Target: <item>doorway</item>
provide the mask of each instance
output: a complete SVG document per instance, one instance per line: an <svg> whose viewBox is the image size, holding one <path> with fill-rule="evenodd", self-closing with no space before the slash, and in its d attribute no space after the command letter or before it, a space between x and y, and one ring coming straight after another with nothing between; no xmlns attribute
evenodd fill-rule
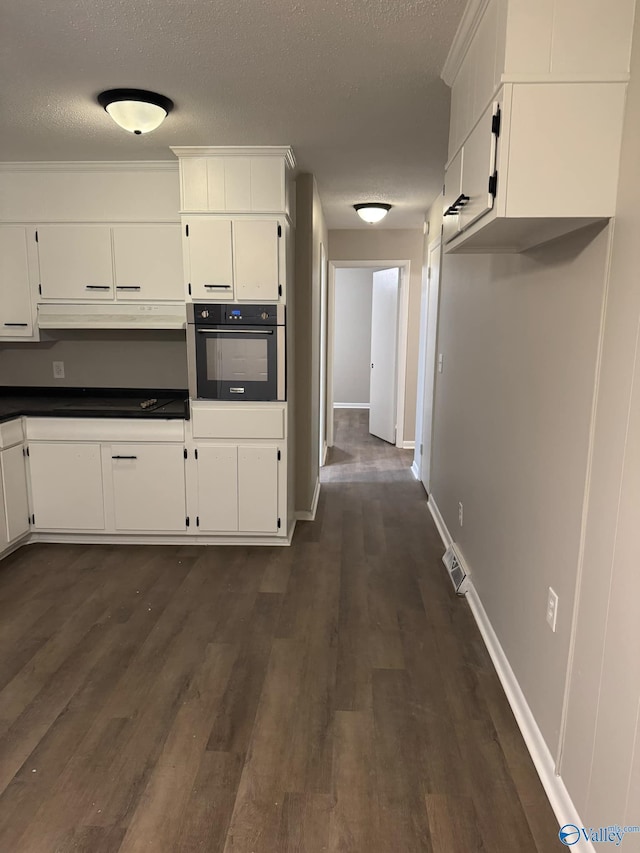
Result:
<svg viewBox="0 0 640 853"><path fill-rule="evenodd" d="M440 269L442 252L441 239L439 237L430 243L427 249L427 263L423 270L421 301L418 376L416 411L416 437L414 457L412 468L415 477L422 482L426 492L430 494L432 450L433 412L435 385L440 279Z"/></svg>
<svg viewBox="0 0 640 853"><path fill-rule="evenodd" d="M410 261L404 260L329 262L326 425L328 447L334 444L334 408L360 408L369 410L371 433L398 447L404 447L404 415L409 278Z"/></svg>

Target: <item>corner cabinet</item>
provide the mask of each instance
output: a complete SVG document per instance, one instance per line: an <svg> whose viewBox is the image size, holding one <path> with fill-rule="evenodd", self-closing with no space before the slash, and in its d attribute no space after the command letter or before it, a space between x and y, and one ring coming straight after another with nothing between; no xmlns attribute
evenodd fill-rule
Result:
<svg viewBox="0 0 640 853"><path fill-rule="evenodd" d="M452 87L449 160L445 171L443 238L446 252L518 252L614 215L628 73L633 2L624 0L614 6L604 0L594 0L586 11L573 0L527 6L515 0L492 0L478 5L479 14L470 27L458 31L442 76Z"/></svg>
<svg viewBox="0 0 640 853"><path fill-rule="evenodd" d="M29 533L30 524L22 422L20 418L0 425L0 553L21 540Z"/></svg>

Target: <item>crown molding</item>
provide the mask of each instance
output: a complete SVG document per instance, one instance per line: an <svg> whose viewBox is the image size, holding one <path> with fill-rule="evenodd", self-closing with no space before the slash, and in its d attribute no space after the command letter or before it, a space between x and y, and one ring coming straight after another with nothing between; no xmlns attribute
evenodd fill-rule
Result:
<svg viewBox="0 0 640 853"><path fill-rule="evenodd" d="M441 79L451 88L459 71L464 58L490 0L469 0L466 7L441 72Z"/></svg>
<svg viewBox="0 0 640 853"><path fill-rule="evenodd" d="M268 156L285 158L288 167L293 169L297 166L291 146L170 146L171 150L178 158L224 156L224 157L245 156L263 157Z"/></svg>
<svg viewBox="0 0 640 853"><path fill-rule="evenodd" d="M27 161L10 161L0 162L0 172L35 172L39 173L48 172L52 173L61 172L102 172L165 171L173 172L177 171L177 163L171 160L161 161Z"/></svg>

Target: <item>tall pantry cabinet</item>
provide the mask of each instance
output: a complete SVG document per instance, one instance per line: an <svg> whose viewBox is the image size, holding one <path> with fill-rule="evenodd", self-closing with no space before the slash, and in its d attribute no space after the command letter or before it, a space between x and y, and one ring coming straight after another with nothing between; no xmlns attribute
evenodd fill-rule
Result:
<svg viewBox="0 0 640 853"><path fill-rule="evenodd" d="M292 533L293 515L292 415L293 364L291 354L293 306L293 240L295 221L293 182L294 158L290 147L184 147L171 149L179 159L185 301L237 303L276 303L285 305L287 398L285 402L223 402L191 399L190 439L187 443L187 495L189 516L195 520L196 533L220 535L226 541L285 541Z"/></svg>

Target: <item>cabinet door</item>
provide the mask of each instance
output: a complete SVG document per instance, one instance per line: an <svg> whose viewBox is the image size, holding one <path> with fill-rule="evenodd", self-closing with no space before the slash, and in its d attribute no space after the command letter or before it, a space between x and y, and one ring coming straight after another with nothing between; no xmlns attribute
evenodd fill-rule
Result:
<svg viewBox="0 0 640 853"><path fill-rule="evenodd" d="M445 190L443 198L443 208L444 212L443 223L443 241L446 242L454 238L459 233L459 214L447 212L459 198L461 194L461 186L463 153L462 148L449 165L445 173Z"/></svg>
<svg viewBox="0 0 640 853"><path fill-rule="evenodd" d="M27 492L26 471L22 445L18 445L3 451L0 455L0 464L5 502L6 539L10 543L26 533L29 529L29 512Z"/></svg>
<svg viewBox="0 0 640 853"><path fill-rule="evenodd" d="M101 455L99 444L79 444L60 442L38 442L29 445L29 466L35 529L85 530L104 530L104 509Z"/></svg>
<svg viewBox="0 0 640 853"><path fill-rule="evenodd" d="M234 220L234 250L236 299L258 302L277 301L279 294L279 243L278 230L279 224L277 220Z"/></svg>
<svg viewBox="0 0 640 853"><path fill-rule="evenodd" d="M2 226L0 230L0 337L31 336L33 332L31 310L31 297L28 256L28 236L26 228L17 226ZM29 232L33 240L33 231Z"/></svg>
<svg viewBox="0 0 640 853"><path fill-rule="evenodd" d="M223 532L234 532L238 530L238 448L234 445L217 445L198 448L197 474L198 480L198 509L199 527L200 531Z"/></svg>
<svg viewBox="0 0 640 853"><path fill-rule="evenodd" d="M227 219L191 218L187 221L188 235L184 239L188 260L189 278L192 298L197 299L219 299L227 301L233 299L233 278L231 220Z"/></svg>
<svg viewBox="0 0 640 853"><path fill-rule="evenodd" d="M259 212L270 213L285 211L285 169L283 160L279 157L251 157L251 212Z"/></svg>
<svg viewBox="0 0 640 853"><path fill-rule="evenodd" d="M492 131L493 114L498 110L498 103L496 102L488 107L465 143L463 150L462 191L469 199L461 209L460 218L460 230L464 229L485 213L492 209L495 197L489 190L489 181L495 170L496 148L496 136Z"/></svg>
<svg viewBox="0 0 640 853"><path fill-rule="evenodd" d="M179 225L168 224L153 226L118 226L113 228L115 287L118 301L136 300L155 301L184 299L183 283L181 229Z"/></svg>
<svg viewBox="0 0 640 853"><path fill-rule="evenodd" d="M254 532L275 533L278 529L278 448L274 446L242 446L238 446L238 529L243 532Z"/></svg>
<svg viewBox="0 0 640 853"><path fill-rule="evenodd" d="M128 530L151 531L184 531L186 527L186 503L184 457L184 448L177 445L145 444L119 445L111 445L111 455L115 529L119 531Z"/></svg>
<svg viewBox="0 0 640 853"><path fill-rule="evenodd" d="M41 295L43 299L88 300L113 299L113 278L110 228L105 226L70 226L46 226L38 229L38 248L40 268Z"/></svg>

